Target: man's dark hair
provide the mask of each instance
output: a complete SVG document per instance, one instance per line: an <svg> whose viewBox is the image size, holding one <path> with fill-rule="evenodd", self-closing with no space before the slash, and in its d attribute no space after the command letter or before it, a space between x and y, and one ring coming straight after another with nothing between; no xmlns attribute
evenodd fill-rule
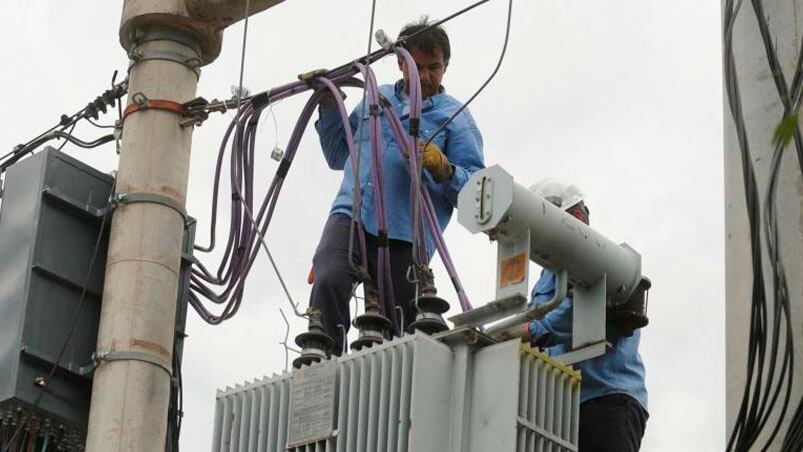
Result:
<svg viewBox="0 0 803 452"><path fill-rule="evenodd" d="M451 56L449 39L444 29L440 26L433 27L425 31L410 38L406 38L415 34L431 25L427 16L422 16L421 20L406 25L399 33L398 41L403 41L403 47L409 50L411 47L415 47L424 52L430 55L434 55L435 51L440 49L443 55L445 64L448 65Z"/></svg>

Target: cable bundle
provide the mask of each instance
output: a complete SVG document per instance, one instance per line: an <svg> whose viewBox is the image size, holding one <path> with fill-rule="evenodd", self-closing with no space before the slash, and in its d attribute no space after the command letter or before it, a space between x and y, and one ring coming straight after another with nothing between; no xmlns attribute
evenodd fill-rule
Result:
<svg viewBox="0 0 803 452"><path fill-rule="evenodd" d="M113 134L106 135L90 142L83 141L71 135L78 121L85 120L99 128L111 128L115 126L104 126L96 124L92 119L98 119L99 112L106 113L106 106L118 106L118 113L120 109L120 99L126 94L128 87L128 79L118 84L114 84L117 73L115 70L112 80L112 87L99 96L82 109L71 115L62 115L58 124L52 127L26 143L18 145L10 152L0 157L0 173L4 172L7 168L34 151L38 147L49 141L62 138L66 140L59 149L63 147L68 141L80 147L87 149L98 147L115 139Z"/></svg>
<svg viewBox="0 0 803 452"><path fill-rule="evenodd" d="M245 281L252 267L273 215L283 182L290 167L304 131L322 95L317 93L310 97L297 122L282 160L264 197L256 204L253 188L254 174L255 138L261 112L271 103L311 89L306 83L299 81L256 95L244 103L240 111L228 127L219 150L214 178L209 247L195 246L196 251L208 253L215 249L223 162L230 147L230 208L229 231L223 255L215 271L211 271L197 259L194 263L191 284L190 303L204 320L212 324L217 324L233 316L238 310L242 299ZM214 314L201 302L202 298L225 307L220 314ZM347 76L337 80L342 86L359 85L358 81ZM214 287L222 288L222 292L215 292Z"/></svg>
<svg viewBox="0 0 803 452"><path fill-rule="evenodd" d="M367 100L370 109L378 109L382 100L370 64L392 53L407 61L411 91L410 130L406 131L392 108L384 109L399 149L407 153L411 182L411 209L414 262L422 267L427 261L424 231L427 226L456 291L461 307L465 311L472 307L459 279L441 232L428 190L421 184L422 170L418 153L418 125L420 121L422 100L417 65L402 44L385 42L382 49L371 52L370 39L373 29L373 10L367 55L330 71L317 78L288 84L259 94L245 102L225 133L218 155L215 176L209 247L195 247L200 252L210 253L214 248L222 164L228 143L231 138L231 208L230 227L225 251L216 271L212 272L196 258L192 279L190 303L203 319L212 324L217 324L233 316L241 304L245 280L258 253L258 240L264 249L294 310L299 314L263 239L273 215L277 199L302 135L325 89L333 94L343 123L355 180L353 186L359 187L359 146L355 149L347 112L339 93L340 86L364 87L363 109ZM272 103L313 88L317 90L306 104L296 124L286 152L267 193L254 217L253 168L256 130L261 112ZM372 163L372 182L376 188L375 205L380 236L386 236L385 207L380 150L381 132L378 116L372 116L369 122ZM381 311L385 316L394 298L391 284L389 254L385 247L378 248L376 287L382 301ZM500 68L508 44L513 0L509 0L504 43L499 59L492 73L468 101L439 127L429 140L442 130L489 84ZM357 232L357 251L363 262L367 262L364 232L359 215L352 215L352 226ZM410 39L465 13L490 0L480 0L405 38ZM367 271L351 261L352 269L363 282L369 278ZM220 314L214 314L205 305L202 298L224 307ZM355 189L353 211L360 212L360 189ZM362 72L364 82L351 77ZM222 292L215 292L214 288L222 288Z"/></svg>
<svg viewBox="0 0 803 452"><path fill-rule="evenodd" d="M256 95L244 102L240 111L228 127L219 150L214 178L209 247L196 246L196 250L207 254L215 248L223 162L230 149L230 208L229 231L223 256L213 272L196 258L192 278L190 303L204 320L212 324L217 324L235 315L242 301L244 284L259 251L260 242L266 250L264 239L273 216L282 185L288 173L302 136L317 105L327 90L334 96L345 130L355 187L359 187L359 148L355 145L345 105L339 93L342 87L365 87L369 108L378 108L381 101L375 77L369 66L359 61L348 71L338 69L308 81L295 82ZM264 197L258 203L253 193L255 140L260 114L270 104L313 88L317 89L307 102L296 124L282 160ZM412 184L411 195L417 210L413 216L420 231L425 219L439 253L454 285L463 311L471 308L443 239L428 191L421 181L417 134L405 131L401 122L391 108L384 108L400 150L407 152ZM377 115L369 122L372 162L372 182L377 186L375 199L380 235L386 233L382 159L380 154L381 132ZM384 305L383 312L388 312L387 305L393 298L390 282L390 262L387 248L379 247L377 288ZM411 71L411 124L420 119L421 93L415 64L407 64ZM364 232L358 215L353 215L358 237L357 251L363 262L367 262ZM423 233L415 233L417 262L426 263L427 259ZM223 311L215 315L201 299L223 306ZM405 49L397 46L396 51L401 57L413 59ZM359 211L359 189L355 189L354 211ZM352 77L357 71L362 72L365 82ZM358 270L367 276L367 270Z"/></svg>
<svg viewBox="0 0 803 452"><path fill-rule="evenodd" d="M764 236L772 277L772 297L769 301L766 293L761 245L761 204L746 131L733 52L733 30L741 2L734 4L733 0L726 0L724 15L724 59L726 91L730 109L735 124L741 157L751 245L751 261L753 274L746 382L739 412L726 450L747 451L754 445L766 427L779 399L781 403L777 419L762 449L767 450L779 432L789 406L793 384L794 366L794 337L786 275L779 247L776 194L781 159L787 141L782 139L776 140L764 204ZM761 0L751 0L776 89L784 107L783 120L795 116L803 97L803 50L798 56L797 66L790 92L771 38ZM783 442L783 450L803 450L803 400L798 406ZM799 128L795 123L793 134L795 147L803 176L803 142Z"/></svg>

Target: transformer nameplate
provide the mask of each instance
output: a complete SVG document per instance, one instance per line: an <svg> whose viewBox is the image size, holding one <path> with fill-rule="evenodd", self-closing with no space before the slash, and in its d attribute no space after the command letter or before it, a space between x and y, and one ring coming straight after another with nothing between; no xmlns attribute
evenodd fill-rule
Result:
<svg viewBox="0 0 803 452"><path fill-rule="evenodd" d="M335 363L322 363L293 371L288 429L288 447L293 447L330 438L333 434L334 424L334 408L336 384Z"/></svg>

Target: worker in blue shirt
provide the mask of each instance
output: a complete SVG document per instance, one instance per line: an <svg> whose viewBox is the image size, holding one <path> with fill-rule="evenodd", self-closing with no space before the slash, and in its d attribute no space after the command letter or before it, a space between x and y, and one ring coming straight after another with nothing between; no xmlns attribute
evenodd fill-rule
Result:
<svg viewBox="0 0 803 452"><path fill-rule="evenodd" d="M401 307L402 315L393 307L388 308L386 315L397 320L404 329L416 318L409 302L415 297L415 285L408 280L408 270L412 263L412 229L410 211L410 177L405 158L394 139L384 108L393 108L407 130L409 126L409 78L405 60L400 58L398 62L403 78L394 84L381 86L380 91L386 102L380 111L384 173L387 238L379 237L374 187L371 176L370 134L368 125L370 112L357 106L349 119L355 141L362 138L362 144L354 143L360 151L359 187L355 187L344 127L333 96L321 101L316 126L324 156L330 168L345 172L314 256L310 305L320 310L325 331L335 340L334 354L342 353L343 338L350 325L349 303L356 278L349 260L349 249L355 262L359 263L355 231L352 239L352 215L359 214L365 231L368 262L363 264L376 282L376 250L387 240L390 256L392 286L396 306ZM445 229L457 204L458 193L473 172L483 167L482 137L469 111L465 109L440 132L422 152L423 181L430 194L441 231ZM448 35L438 26L405 40L404 45L417 64L423 99L420 132L421 141L425 141L463 105L446 93L440 82L449 64L451 50ZM429 26L425 17L420 22L408 25L400 32L399 41ZM361 190L361 212L353 212L354 190ZM431 233L426 232L427 256L433 256L434 244Z"/></svg>
<svg viewBox="0 0 803 452"><path fill-rule="evenodd" d="M611 345L604 355L580 362L576 366L582 373L579 428L579 452L626 452L639 450L648 416L644 365L638 351L641 330L635 329L630 336L626 336L609 320L607 324L607 340ZM569 295L553 310L548 313L540 320L531 321L526 327L526 334L534 345L547 348L549 355L557 356L571 351L572 299ZM533 185L531 190L569 213L584 223L589 224L589 212L582 193L576 186L549 179ZM555 273L544 269L532 290L532 304L546 303L554 296L556 281Z"/></svg>

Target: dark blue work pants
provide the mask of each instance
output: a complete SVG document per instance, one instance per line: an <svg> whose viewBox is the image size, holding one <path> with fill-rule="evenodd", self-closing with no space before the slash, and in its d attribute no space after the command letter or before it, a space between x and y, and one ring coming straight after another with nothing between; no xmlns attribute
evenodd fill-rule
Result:
<svg viewBox="0 0 803 452"><path fill-rule="evenodd" d="M579 431L579 452L635 452L639 451L648 416L646 410L633 398L624 394L612 394L584 401L580 406Z"/></svg>
<svg viewBox="0 0 803 452"><path fill-rule="evenodd" d="M349 233L351 229L351 218L343 214L333 214L328 218L313 259L313 266L315 274L309 305L320 309L325 330L335 341L333 353L342 354L344 336L342 327L348 332L350 325L350 304L352 289L356 279L348 260L349 240ZM387 309L386 316L397 324L402 324L404 329L415 319L410 302L415 297L415 285L407 281L407 272L412 263L412 243L404 241L389 240L390 259L395 305ZM377 238L366 232L367 267L373 281L377 282ZM360 263L357 234L355 234L352 254L354 263ZM400 306L403 312L403 323L399 311L394 306Z"/></svg>

